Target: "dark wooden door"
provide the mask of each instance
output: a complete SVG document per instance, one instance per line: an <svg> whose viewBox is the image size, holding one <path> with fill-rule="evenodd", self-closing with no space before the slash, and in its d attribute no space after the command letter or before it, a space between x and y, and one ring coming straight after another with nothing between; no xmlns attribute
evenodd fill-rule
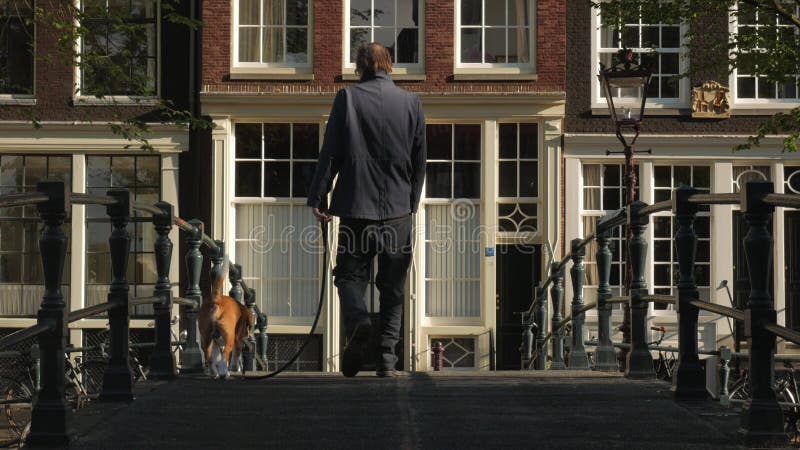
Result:
<svg viewBox="0 0 800 450"><path fill-rule="evenodd" d="M786 322L786 326L795 330L800 330L800 211L787 211L785 214L785 220L784 224L785 232L783 245L785 250L785 265L784 269L785 277L785 290Z"/></svg>
<svg viewBox="0 0 800 450"><path fill-rule="evenodd" d="M733 276L732 293L735 307L739 309L744 309L747 304L750 292L750 285L749 274L744 246L744 240L748 231L748 226L743 214L739 211L734 211L732 219L733 233ZM736 339L740 342L744 342L744 323L737 321L735 333ZM770 295L774 297L774 282L768 284ZM772 231L772 222L771 219L768 225L768 230ZM771 281L773 279L772 270L768 276Z"/></svg>
<svg viewBox="0 0 800 450"><path fill-rule="evenodd" d="M541 265L541 246L504 245L498 246L496 254L497 262L497 275L496 290L497 294L496 343L496 370L520 370L520 354L519 349L521 342L523 329L521 323L520 315L514 313L527 310L530 306L534 296L534 287L540 281Z"/></svg>

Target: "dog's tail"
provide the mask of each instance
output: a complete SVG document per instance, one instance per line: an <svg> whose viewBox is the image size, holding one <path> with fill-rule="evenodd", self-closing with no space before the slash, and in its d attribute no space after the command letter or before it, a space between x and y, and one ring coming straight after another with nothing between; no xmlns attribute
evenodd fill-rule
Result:
<svg viewBox="0 0 800 450"><path fill-rule="evenodd" d="M224 261L221 272L217 278L213 281L212 290L212 299L220 298L223 294L222 290L223 288L225 279L229 269L229 264L228 259L226 254Z"/></svg>

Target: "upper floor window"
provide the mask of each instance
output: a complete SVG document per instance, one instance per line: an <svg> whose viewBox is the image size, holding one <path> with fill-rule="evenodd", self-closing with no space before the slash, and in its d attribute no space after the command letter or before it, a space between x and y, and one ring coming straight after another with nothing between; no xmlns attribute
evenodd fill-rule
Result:
<svg viewBox="0 0 800 450"><path fill-rule="evenodd" d="M423 45L422 15L421 0L350 0L346 2L346 7L349 12L347 16L347 47L345 64L348 69L355 69L356 51L360 45L371 42L376 42L386 46L392 56L394 66L400 74L408 69L413 69L421 64L421 56Z"/></svg>
<svg viewBox="0 0 800 450"><path fill-rule="evenodd" d="M34 33L32 0L0 0L0 94L16 94L29 95L33 94L33 53Z"/></svg>
<svg viewBox="0 0 800 450"><path fill-rule="evenodd" d="M457 5L457 41L456 58L457 66L461 68L495 68L512 67L533 69L533 49L533 0L458 0Z"/></svg>
<svg viewBox="0 0 800 450"><path fill-rule="evenodd" d="M605 67L613 67L612 58L620 49L627 47L635 53L638 61L652 72L651 82L647 89L648 103L661 104L667 106L676 107L687 102L688 89L685 78L679 76L687 70L682 44L682 28L680 24L662 23L646 23L639 14L632 14L614 28L602 26L598 13L595 17L593 40L594 51L591 77L594 81L593 95L593 103L600 107L605 107L605 101L596 77L601 62ZM617 97L624 102L626 98L634 101L641 96L639 92L622 89L617 92Z"/></svg>
<svg viewBox="0 0 800 450"><path fill-rule="evenodd" d="M310 67L311 41L309 37L310 5L309 0L239 0L234 2L234 39L233 64L234 68L285 67Z"/></svg>
<svg viewBox="0 0 800 450"><path fill-rule="evenodd" d="M158 96L158 24L159 1L127 0L81 0L81 10L83 15L82 26L86 29L81 38L80 65L81 72L80 87L80 94L98 96L111 95L134 96Z"/></svg>
<svg viewBox="0 0 800 450"><path fill-rule="evenodd" d="M743 2L738 2L734 23L737 41L740 45L739 61L732 81L735 85L736 99L745 101L778 100L792 103L800 101L800 74L789 72L783 82L771 81L764 75L764 67L759 67L759 63L771 59L765 46L780 45L795 45L798 40L798 27L773 12L754 7ZM785 4L786 8L796 15L800 14L800 5ZM741 47L747 47L746 51Z"/></svg>

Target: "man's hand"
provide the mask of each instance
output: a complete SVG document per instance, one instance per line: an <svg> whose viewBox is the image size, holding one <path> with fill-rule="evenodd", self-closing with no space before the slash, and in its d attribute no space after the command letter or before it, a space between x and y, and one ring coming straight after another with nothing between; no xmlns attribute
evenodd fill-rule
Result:
<svg viewBox="0 0 800 450"><path fill-rule="evenodd" d="M312 208L312 212L315 218L320 222L328 222L331 220L331 216L328 215L320 211L319 208L313 207Z"/></svg>

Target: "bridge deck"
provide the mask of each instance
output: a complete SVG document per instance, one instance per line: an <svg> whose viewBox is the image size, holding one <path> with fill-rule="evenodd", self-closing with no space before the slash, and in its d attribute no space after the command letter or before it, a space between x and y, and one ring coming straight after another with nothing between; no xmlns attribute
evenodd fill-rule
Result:
<svg viewBox="0 0 800 450"><path fill-rule="evenodd" d="M471 448L679 448L736 448L737 413L710 401L695 405L677 404L671 399L667 383L632 381L615 376L567 372L513 372L403 375L389 380L366 376L347 379L335 374L287 375L264 381L215 381L200 377L182 379L172 382L147 382L137 386L137 400L130 405L96 404L76 413L77 436L75 448L90 449L346 448L458 449Z"/></svg>

